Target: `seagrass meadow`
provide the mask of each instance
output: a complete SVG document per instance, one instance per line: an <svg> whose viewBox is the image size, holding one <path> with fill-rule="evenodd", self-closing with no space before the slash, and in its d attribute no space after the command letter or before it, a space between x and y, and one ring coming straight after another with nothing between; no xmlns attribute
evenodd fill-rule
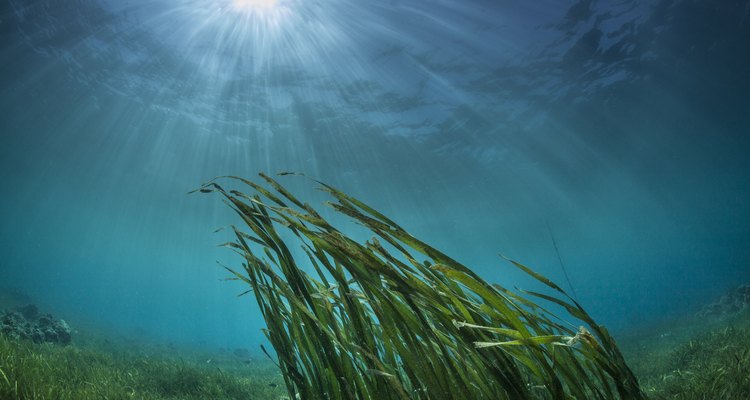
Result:
<svg viewBox="0 0 750 400"><path fill-rule="evenodd" d="M238 176L225 179L245 184L244 191L224 189L216 180L201 186L200 193L218 192L241 218L247 231L232 225L236 241L225 244L245 258L242 272L227 268L237 279L249 284L268 326L264 332L274 348L291 398L316 399L638 399L645 398L612 337L557 285L514 260L508 261L554 291L553 295L530 291L515 294L501 286L490 284L467 267L411 235L393 221L362 202L318 181L322 190L332 196L328 206L369 229L373 238L361 244L329 224L314 208L300 200L269 176L261 174L270 189ZM279 232L282 228L294 234L292 244L301 246L307 257L297 258ZM545 308L551 305L561 307L570 318L561 320ZM310 264L314 272L306 272Z"/></svg>
<svg viewBox="0 0 750 400"><path fill-rule="evenodd" d="M89 398L171 400L183 399L248 400L277 400L289 397L279 370L270 360L256 360L249 365L224 352L198 352L184 348L175 355L174 349L160 345L113 339L111 335L82 329L73 345L63 347L11 339L0 333L0 399L74 400ZM738 314L712 319L689 317L632 332L619 340L624 353L648 399L660 400L743 399L750 390L750 353L748 349L750 334L750 313L746 310Z"/></svg>
<svg viewBox="0 0 750 400"><path fill-rule="evenodd" d="M2 0L0 12L0 400L750 400L750 73L750 0Z"/></svg>

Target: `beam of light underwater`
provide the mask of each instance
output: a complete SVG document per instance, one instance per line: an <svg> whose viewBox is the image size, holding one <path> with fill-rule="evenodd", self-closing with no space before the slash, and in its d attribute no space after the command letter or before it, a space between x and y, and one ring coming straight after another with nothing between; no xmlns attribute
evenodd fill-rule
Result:
<svg viewBox="0 0 750 400"><path fill-rule="evenodd" d="M133 97L151 94L143 102L192 121L210 135L253 145L254 156L269 160L276 152L295 159L314 161L310 136L324 130L344 152L358 145L349 121L360 122L374 132L401 135L431 134L436 125L424 121L450 114L455 105L479 101L460 86L475 78L464 72L495 65L498 40L479 40L481 34L496 37L497 33L479 30L490 18L454 2L446 2L428 7L418 1L382 2L335 0L275 0L272 5L266 0L175 0L160 2L137 0L116 3L112 0L101 0L118 15L119 30L130 33L129 39L113 46L122 47L145 62L123 63L129 87L146 87ZM167 129L161 134L164 144L184 134L180 131ZM480 49L466 50L465 44L493 42L491 52ZM291 149L285 148L279 138L288 138ZM311 128L316 120L319 131Z"/></svg>
<svg viewBox="0 0 750 400"><path fill-rule="evenodd" d="M409 2L399 3L333 0L315 1L291 0L177 0L157 3L137 0L117 4L113 2L109 7L127 11L137 16L137 24L141 25L170 51L176 52L184 63L183 73L192 68L196 76L210 79L212 85L228 80L242 79L253 76L261 80L264 74L282 69L293 70L303 74L303 78L318 77L335 77L337 81L355 81L374 76L382 82L395 74L376 71L382 67L382 59L373 65L373 59L394 49L434 49L434 42L442 43L457 36L454 6L428 9L418 3ZM421 64L409 52L404 62Z"/></svg>
<svg viewBox="0 0 750 400"><path fill-rule="evenodd" d="M214 1L178 0L154 6L135 6L130 8L139 14L142 25L172 51L176 52L185 64L186 69L192 68L196 78L210 79L207 84L216 85L224 81L252 77L263 79L262 75L284 68L293 68L308 73L320 73L331 64L331 53L351 53L357 51L350 41L351 31L340 21L347 21L342 14L356 12L355 7L348 7L337 0L313 3L296 0L230 0Z"/></svg>

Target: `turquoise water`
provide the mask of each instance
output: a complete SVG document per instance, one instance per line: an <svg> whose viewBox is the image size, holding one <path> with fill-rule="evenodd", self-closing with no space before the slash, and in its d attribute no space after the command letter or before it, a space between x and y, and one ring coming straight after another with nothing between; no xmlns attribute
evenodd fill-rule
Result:
<svg viewBox="0 0 750 400"><path fill-rule="evenodd" d="M502 253L524 262L576 292L577 298L594 316L617 332L691 313L728 289L750 280L750 125L749 74L750 3L746 1L555 1L506 3L493 1L210 1L8 0L0 13L0 180L0 287L22 291L75 326L77 320L163 341L258 349L264 324L251 297L235 297L246 288L231 281L215 261L238 266L241 260L215 245L228 239L215 228L239 221L217 197L186 193L214 176L299 171L321 179L372 204L414 234L477 270L483 277L510 287L531 284L496 255ZM287 177L284 182L318 206L322 198L307 181ZM553 233L570 280L565 280L549 232Z"/></svg>

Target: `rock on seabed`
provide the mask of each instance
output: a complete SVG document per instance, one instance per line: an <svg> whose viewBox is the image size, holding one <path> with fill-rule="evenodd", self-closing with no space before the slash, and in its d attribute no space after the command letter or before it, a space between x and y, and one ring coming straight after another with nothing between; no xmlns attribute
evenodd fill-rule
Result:
<svg viewBox="0 0 750 400"><path fill-rule="evenodd" d="M43 314L39 312L37 306L33 304L29 304L12 310L8 310L0 312L0 332L10 338L31 340L37 343L52 343L65 345L71 343L71 330L67 323L63 320L54 318L51 314Z"/></svg>

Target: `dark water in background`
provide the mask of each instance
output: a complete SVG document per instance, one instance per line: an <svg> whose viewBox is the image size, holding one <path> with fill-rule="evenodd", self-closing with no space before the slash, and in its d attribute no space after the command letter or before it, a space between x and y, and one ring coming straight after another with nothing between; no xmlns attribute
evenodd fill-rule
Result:
<svg viewBox="0 0 750 400"><path fill-rule="evenodd" d="M237 11L231 1L4 0L0 17L0 183L0 286L19 288L70 320L85 320L170 341L257 348L263 325L252 297L236 298L244 287L219 280L227 275L214 261L239 266L239 259L214 246L227 238L211 231L236 220L217 197L185 194L207 179L224 174L251 176L258 172L303 171L364 199L428 242L470 265L488 279L511 287L530 283L496 257L500 251L565 284L546 226L549 221L579 300L598 318L616 331L688 313L750 277L750 1L406 1L280 0L274 10ZM308 181L284 180L304 195L315 196Z"/></svg>

